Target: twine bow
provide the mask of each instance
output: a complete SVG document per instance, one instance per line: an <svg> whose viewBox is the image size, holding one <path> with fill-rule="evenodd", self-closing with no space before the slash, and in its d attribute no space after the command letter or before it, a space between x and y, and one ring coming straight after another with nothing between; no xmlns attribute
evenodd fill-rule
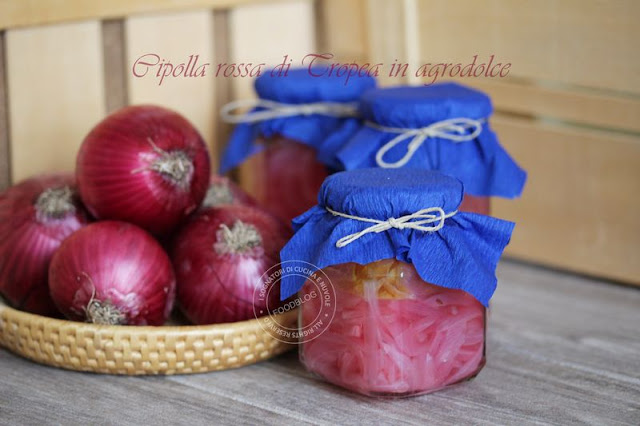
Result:
<svg viewBox="0 0 640 426"><path fill-rule="evenodd" d="M257 100L240 100L228 103L221 108L221 117L225 122L234 124L241 123L254 123L279 118L295 116L306 116L317 114L338 117L353 117L357 116L357 105L353 103L323 102L300 104L287 104L261 99ZM256 111L251 111L244 114L235 114L234 111L244 108L262 108L262 110Z"/></svg>
<svg viewBox="0 0 640 426"><path fill-rule="evenodd" d="M385 221L374 219L355 216L335 211L327 207L326 210L335 216L366 222L375 224L359 232L348 235L341 238L336 242L336 247L341 248L355 241L368 233L378 233L386 231L390 229L412 229L427 232L436 232L443 228L445 220L455 215L457 210L447 214L441 207L433 207L420 210L412 214L399 217L400 218L390 218Z"/></svg>
<svg viewBox="0 0 640 426"><path fill-rule="evenodd" d="M391 133L398 133L400 134L381 147L376 154L376 162L379 167L386 168L398 168L407 164L427 138L440 138L449 140L457 143L474 140L482 131L482 124L484 120L478 120L467 118L453 118L433 123L428 126L416 129L408 128L397 128L382 126L372 122L366 122L368 126L381 131ZM407 151L403 157L397 161L392 163L386 162L384 159L385 154L397 145L410 138L412 138L407 147ZM471 133L467 132L471 129Z"/></svg>

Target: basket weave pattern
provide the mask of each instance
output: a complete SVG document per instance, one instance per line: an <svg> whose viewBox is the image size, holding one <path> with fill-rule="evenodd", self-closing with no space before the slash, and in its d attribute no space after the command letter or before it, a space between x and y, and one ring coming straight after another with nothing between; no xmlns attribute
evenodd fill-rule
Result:
<svg viewBox="0 0 640 426"><path fill-rule="evenodd" d="M40 363L73 370L124 375L173 374L198 373L239 367L270 358L291 349L292 345L279 341L263 330L258 319L234 323L202 326L169 326L155 327L105 326L54 319L22 312L8 307L0 300L0 345L20 355ZM283 315L279 323L288 326L294 326L297 317L294 311Z"/></svg>

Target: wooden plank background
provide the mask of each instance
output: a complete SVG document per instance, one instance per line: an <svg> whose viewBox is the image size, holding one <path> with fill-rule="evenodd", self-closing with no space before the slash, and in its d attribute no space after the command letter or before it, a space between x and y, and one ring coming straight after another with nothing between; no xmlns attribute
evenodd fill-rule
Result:
<svg viewBox="0 0 640 426"><path fill-rule="evenodd" d="M640 93L640 62L635 41L640 40L640 26L636 25L640 13L640 3L634 0L618 0L605 2L597 0L560 0L524 1L498 0L469 2L465 0L424 0L419 3L420 33L422 59L451 62L467 61L475 54L485 57L492 54L513 63L513 73L520 77L536 80L546 80L581 86L629 92Z"/></svg>
<svg viewBox="0 0 640 426"><path fill-rule="evenodd" d="M494 215L518 222L507 255L517 258L634 284L640 284L640 202L636 195L640 193L640 61L634 41L640 39L636 22L640 15L640 2L627 0L605 3L594 0L547 0L540 2L437 0L412 1L366 0L364 20L369 28L368 51L357 54L348 53L341 59L361 58L365 61L389 63L394 60L415 64L412 51L419 50L418 63L458 62L469 63L474 55L484 58L494 55L513 64L508 79L456 79L487 92L492 98L497 112L493 121L501 141L517 161L530 172L522 198L514 201L495 199ZM351 32L333 26L329 49L340 52L340 30L346 39ZM387 78L380 79L383 85L406 84L410 78ZM420 25L411 25L410 20L417 16Z"/></svg>
<svg viewBox="0 0 640 426"><path fill-rule="evenodd" d="M203 77L167 77L160 85L158 79L149 75L142 78L135 77L131 71L136 60L146 54L155 54L171 62L175 65L187 62L190 55L199 56L199 64L210 62L215 58L214 45L214 15L210 10L157 14L128 18L125 22L127 70L127 81L130 104L154 104L166 106L182 114L198 129L210 148L214 146L214 123L217 116L215 109L215 83L213 74L209 73ZM218 160L212 157L214 163Z"/></svg>
<svg viewBox="0 0 640 426"><path fill-rule="evenodd" d="M127 67L125 31L124 19L114 19L102 21L102 35L104 67L105 83L104 81L105 92L106 112L109 113L122 107L129 104L129 98L127 88Z"/></svg>
<svg viewBox="0 0 640 426"><path fill-rule="evenodd" d="M428 62L469 62L474 54L482 58L492 54L513 64L507 79L464 79L460 80L491 94L496 110L493 124L505 146L529 172L529 181L522 198L516 201L495 200L495 214L519 222L508 252L513 257L640 285L640 230L637 219L640 212L640 107L640 59L635 45L640 36L640 1L548 0L533 2L502 0L467 1L463 0L288 0L174 0L89 2L77 0L1 0L0 7L0 64L0 188L37 172L72 169L75 152L86 132L108 112L129 103L157 102L182 112L204 134L216 162L230 129L219 121L217 111L229 100L253 96L250 79L228 78L169 79L158 87L156 79L132 77L131 65L139 55L153 51L173 61L184 61L191 53L213 62L264 62L274 65L287 53L297 63L305 54L316 51L334 53L338 60L391 63L396 60L416 65ZM382 76L381 84L421 84L415 77L392 78ZM241 169L240 177L249 180L252 164Z"/></svg>
<svg viewBox="0 0 640 426"><path fill-rule="evenodd" d="M586 273L640 284L640 224L636 219L640 214L640 168L640 98L640 61L635 40L640 39L640 28L636 23L640 13L640 2L629 0L602 2L594 0L546 0L542 2L515 2L508 0L481 2L429 0L420 2L417 13L420 17L419 36L422 62L469 62L474 54L484 59L493 54L496 58L513 63L508 78L488 81L469 79L464 82L480 88L491 95L498 111L494 123L503 144L529 172L529 178L523 197L516 201L495 200L495 214L516 221L518 225L507 252L512 256Z"/></svg>
<svg viewBox="0 0 640 426"><path fill-rule="evenodd" d="M0 31L0 191L2 191L10 185L11 179L10 147L9 136L8 97L6 75L6 37L4 33Z"/></svg>
<svg viewBox="0 0 640 426"><path fill-rule="evenodd" d="M101 45L101 26L97 20L76 23L11 30L6 33L6 61L9 107L12 177L14 182L38 173L46 172L71 171L75 165L75 154L85 135L105 114L105 102L103 64Z"/></svg>
<svg viewBox="0 0 640 426"><path fill-rule="evenodd" d="M230 44L231 60L236 63L265 63L269 66L281 63L286 54L292 59L294 66L299 63L306 54L315 51L315 32L313 10L313 4L309 1L298 1L298 2L275 4L258 4L232 9L230 17ZM234 96L239 99L244 99L254 97L253 82L250 78L231 78Z"/></svg>
<svg viewBox="0 0 640 426"><path fill-rule="evenodd" d="M252 3L274 3L281 0L118 0L98 1L76 0L1 0L0 5L0 29L11 28L23 26L45 25L54 23L78 20L121 18L139 14L188 10L193 9L224 9Z"/></svg>
<svg viewBox="0 0 640 426"><path fill-rule="evenodd" d="M595 275L604 275L610 278L638 283L640 279L639 261L640 213L637 196L640 192L640 143L636 137L537 122L533 120L500 116L492 120L495 128L507 148L529 173L527 186L522 198L515 201L495 199L495 214L518 222L507 252L512 256Z"/></svg>
<svg viewBox="0 0 640 426"><path fill-rule="evenodd" d="M229 38L230 60L234 63L265 63L269 66L281 63L286 55L298 64L305 55L315 50L315 34L314 9L311 1L270 5L258 4L234 9L230 12L229 21ZM256 170L261 170L261 157L254 157L239 167L238 177L248 191L257 196L261 186L257 182L260 176L255 176ZM229 78L230 89L234 99L247 99L254 98L253 81L248 78ZM263 37L265 42L256 42Z"/></svg>

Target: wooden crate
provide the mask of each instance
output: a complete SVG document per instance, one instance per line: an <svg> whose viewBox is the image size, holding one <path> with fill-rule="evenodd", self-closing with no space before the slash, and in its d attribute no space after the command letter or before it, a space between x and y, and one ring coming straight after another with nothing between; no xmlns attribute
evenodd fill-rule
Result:
<svg viewBox="0 0 640 426"><path fill-rule="evenodd" d="M494 55L513 64L507 79L462 79L464 83L480 88L492 95L497 112L492 122L506 148L530 173L523 197L517 201L495 200L495 215L518 222L508 254L513 257L640 285L640 142L640 58L633 43L640 38L640 3L633 0L545 0L540 2L507 0L288 0L122 0L100 1L64 0L4 0L0 2L0 188L37 172L72 169L76 151L87 131L109 111L130 103L158 103L178 110L199 127L216 161L230 129L218 120L217 110L231 99L252 97L250 78L208 78L172 79L159 87L154 79L134 77L130 68L138 56L154 51L174 61L183 61L192 53L214 62L279 62L285 54L298 60L310 52L333 52L340 61L393 63L394 59L412 64L467 61L474 55ZM380 77L382 84L423 83L419 78Z"/></svg>
<svg viewBox="0 0 640 426"><path fill-rule="evenodd" d="M387 63L397 60L412 64L414 69L425 62L469 63L474 54L485 58L492 54L513 64L508 77L503 79L457 79L491 94L497 112L491 122L505 147L530 174L521 200L495 200L494 215L516 221L517 225L507 252L509 256L578 272L640 285L640 129L640 59L636 44L640 37L640 2L633 0L552 0L536 1L514 0L359 0L352 2L329 0L323 3L326 10L324 49L335 53L344 61L351 59ZM424 84L424 80L409 75L404 79L382 76L383 84ZM335 10L345 7L352 9L339 19ZM347 24L345 16L360 16L358 23Z"/></svg>

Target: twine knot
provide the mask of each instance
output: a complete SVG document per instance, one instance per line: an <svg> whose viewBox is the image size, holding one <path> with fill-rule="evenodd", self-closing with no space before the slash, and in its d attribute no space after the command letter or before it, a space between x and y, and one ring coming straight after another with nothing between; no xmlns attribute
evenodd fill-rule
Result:
<svg viewBox="0 0 640 426"><path fill-rule="evenodd" d="M305 104L301 104L299 108L300 114L306 116L311 115L315 113L317 109L314 105Z"/></svg>
<svg viewBox="0 0 640 426"><path fill-rule="evenodd" d="M432 207L420 210L412 214L403 216L396 218L391 217L384 221L375 219L360 217L339 212L333 210L328 207L325 207L328 212L336 216L359 221L373 223L371 226L361 231L340 238L336 243L336 247L341 248L355 241L368 233L378 233L386 231L393 228L399 230L408 229L412 229L424 232L436 232L443 228L446 219L455 215L457 210L447 214L441 207Z"/></svg>
<svg viewBox="0 0 640 426"><path fill-rule="evenodd" d="M388 219L387 222L391 228L395 228L401 230L405 228L404 223L395 218L392 217Z"/></svg>
<svg viewBox="0 0 640 426"><path fill-rule="evenodd" d="M453 118L433 123L428 126L416 129L412 128L398 128L382 126L370 121L366 122L366 125L380 131L391 133L398 133L398 135L380 148L376 154L376 162L379 167L386 168L398 168L407 164L416 152L428 138L440 138L449 140L458 143L474 140L481 133L483 128L482 123L486 120L478 120L462 117L464 118ZM411 139L407 147L407 151L403 157L397 161L391 163L384 160L386 153L399 144L407 139Z"/></svg>

